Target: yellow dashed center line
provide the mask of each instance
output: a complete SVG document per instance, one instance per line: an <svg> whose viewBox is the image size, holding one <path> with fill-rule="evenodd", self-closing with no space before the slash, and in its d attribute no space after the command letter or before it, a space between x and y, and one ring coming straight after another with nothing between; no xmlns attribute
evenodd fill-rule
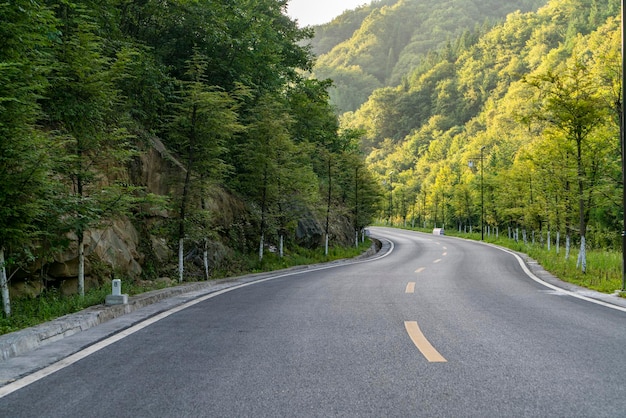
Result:
<svg viewBox="0 0 626 418"><path fill-rule="evenodd" d="M433 263L438 263L442 261L441 259L436 259L438 260L434 260Z"/></svg>
<svg viewBox="0 0 626 418"><path fill-rule="evenodd" d="M415 269L415 273L420 273L424 271L426 269L423 267L418 268L416 271Z"/></svg>
<svg viewBox="0 0 626 418"><path fill-rule="evenodd" d="M406 287L405 293L414 293L415 289L416 282L409 282Z"/></svg>
<svg viewBox="0 0 626 418"><path fill-rule="evenodd" d="M411 339L416 346L425 358L430 362L448 362L432 345L426 338L415 321L405 321L405 327Z"/></svg>

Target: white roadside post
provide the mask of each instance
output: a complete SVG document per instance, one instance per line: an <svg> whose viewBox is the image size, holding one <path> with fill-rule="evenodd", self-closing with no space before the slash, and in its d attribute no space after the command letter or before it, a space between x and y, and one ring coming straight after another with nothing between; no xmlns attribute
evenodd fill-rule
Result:
<svg viewBox="0 0 626 418"><path fill-rule="evenodd" d="M128 304L128 295L121 293L121 279L113 279L112 282L112 294L106 296L105 303L107 305L111 305Z"/></svg>

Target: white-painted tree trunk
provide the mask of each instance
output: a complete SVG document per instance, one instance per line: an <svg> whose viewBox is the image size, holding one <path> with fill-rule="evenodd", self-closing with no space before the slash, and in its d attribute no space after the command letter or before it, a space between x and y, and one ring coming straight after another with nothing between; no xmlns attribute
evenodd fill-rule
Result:
<svg viewBox="0 0 626 418"><path fill-rule="evenodd" d="M582 237L581 238L580 249L577 261L577 268L580 268L583 273L586 273L587 264L586 255L586 241L584 236Z"/></svg>
<svg viewBox="0 0 626 418"><path fill-rule="evenodd" d="M10 295L9 293L7 272L6 271L6 265L4 252L4 248L0 247L0 287L2 298L3 310L6 316L6 317L10 317L11 313Z"/></svg>
<svg viewBox="0 0 626 418"><path fill-rule="evenodd" d="M209 278L209 271L208 254L208 250L205 246L203 253L203 259L205 274L205 279L208 280Z"/></svg>
<svg viewBox="0 0 626 418"><path fill-rule="evenodd" d="M556 254L558 255L560 251L560 231L557 231L556 236Z"/></svg>
<svg viewBox="0 0 626 418"><path fill-rule="evenodd" d="M568 260L570 255L571 241L570 236L568 233L566 236L566 246L565 255L565 259Z"/></svg>
<svg viewBox="0 0 626 418"><path fill-rule="evenodd" d="M284 254L284 237L281 233L279 243L279 252L280 258L283 258Z"/></svg>
<svg viewBox="0 0 626 418"><path fill-rule="evenodd" d="M358 248L359 244L359 231L357 230L355 230L355 247Z"/></svg>
<svg viewBox="0 0 626 418"><path fill-rule="evenodd" d="M179 277L178 279L179 283L183 283L184 271L184 239L180 238L179 240L178 253L178 269Z"/></svg>
<svg viewBox="0 0 626 418"><path fill-rule="evenodd" d="M329 252L329 235L327 234L325 234L325 255L328 256Z"/></svg>
<svg viewBox="0 0 626 418"><path fill-rule="evenodd" d="M85 293L85 262L84 245L84 241L82 233L79 238L78 251L79 260L78 261L78 292L81 297L84 297Z"/></svg>
<svg viewBox="0 0 626 418"><path fill-rule="evenodd" d="M548 231L547 234L547 248L549 252L551 249L551 231Z"/></svg>
<svg viewBox="0 0 626 418"><path fill-rule="evenodd" d="M262 261L264 253L264 235L262 234L260 238L259 251L259 261Z"/></svg>

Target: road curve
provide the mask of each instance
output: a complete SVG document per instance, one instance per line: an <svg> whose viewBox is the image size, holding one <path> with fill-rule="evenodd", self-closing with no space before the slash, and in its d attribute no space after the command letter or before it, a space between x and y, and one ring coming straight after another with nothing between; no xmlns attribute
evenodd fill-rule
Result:
<svg viewBox="0 0 626 418"><path fill-rule="evenodd" d="M390 416L451 417L520 416L615 417L626 412L626 367L622 360L626 345L626 313L595 304L549 288L531 279L514 256L492 247L458 239L383 228L372 228L373 234L393 244L393 250L385 258L285 276L218 293L141 326L47 376L0 397L0 415L13 417L196 416L216 417L335 416Z"/></svg>

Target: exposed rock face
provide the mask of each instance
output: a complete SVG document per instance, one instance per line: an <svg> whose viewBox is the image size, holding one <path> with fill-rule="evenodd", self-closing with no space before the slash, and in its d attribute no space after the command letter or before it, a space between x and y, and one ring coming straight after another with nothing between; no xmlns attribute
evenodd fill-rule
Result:
<svg viewBox="0 0 626 418"><path fill-rule="evenodd" d="M318 220L314 218L311 213L307 216L302 218L298 221L298 225L296 229L296 238L299 245L308 248L315 248L324 245L324 236L325 232L324 227ZM350 219L344 216L340 216L331 218L329 235L331 242L343 245L351 245L354 241L354 230L352 225Z"/></svg>
<svg viewBox="0 0 626 418"><path fill-rule="evenodd" d="M167 275L175 269L175 254L168 240L171 233L171 214L164 208L143 207L141 221L133 223L127 218L109 220L105 225L86 231L84 238L85 246L85 283L87 289L100 285L111 279L113 275L139 279L144 269L155 275ZM236 196L216 186L208 191L202 202L212 213L210 232L211 240L207 244L210 269L218 268L235 256L235 250L244 253L255 249L258 244L258 220L254 211ZM147 148L140 153L128 169L132 184L144 187L148 193L176 199L185 170L157 138L146 138ZM31 266L31 271L27 272L11 283L13 296L35 296L43 291L44 285L58 287L63 294L77 293L78 259L77 236L69 236L70 244L66 250L54 256L54 260L46 265ZM303 208L303 214L295 229L295 239L299 245L310 248L318 248L324 244L324 226L314 214ZM347 216L334 216L331 220L330 239L332 243L350 244L355 237ZM202 278L204 273L202 268L204 244L200 241L195 243L190 238L186 259ZM195 196L196 204L200 204L200 196ZM41 280L42 271L45 280Z"/></svg>
<svg viewBox="0 0 626 418"><path fill-rule="evenodd" d="M113 220L107 228L90 230L85 233L85 254L86 258L85 275L91 275L94 262L104 263L115 271L119 271L130 276L139 276L142 271L141 264L143 256L138 252L139 239L137 231L129 220ZM65 251L57 255L54 262L48 268L48 276L55 279L74 277L78 275L77 239L73 237L71 246Z"/></svg>
<svg viewBox="0 0 626 418"><path fill-rule="evenodd" d="M299 245L308 248L314 248L322 245L324 238L324 230L317 220L312 217L300 219L296 230L296 238Z"/></svg>

